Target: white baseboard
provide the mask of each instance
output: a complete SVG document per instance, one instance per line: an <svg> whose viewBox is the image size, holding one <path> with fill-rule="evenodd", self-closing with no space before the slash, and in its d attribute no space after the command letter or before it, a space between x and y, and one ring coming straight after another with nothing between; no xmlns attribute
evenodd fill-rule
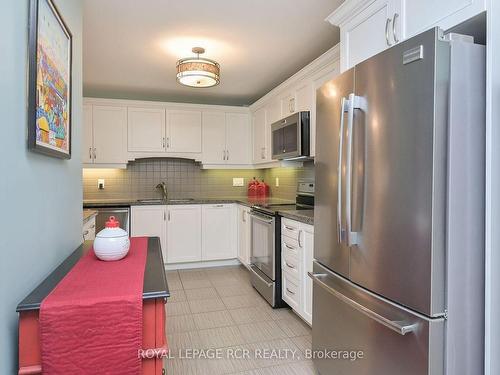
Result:
<svg viewBox="0 0 500 375"><path fill-rule="evenodd" d="M199 268L224 267L222 266L235 266L241 264L238 259L231 259L229 260L206 261L200 262L190 262L184 263L166 264L164 268L167 270L194 269Z"/></svg>

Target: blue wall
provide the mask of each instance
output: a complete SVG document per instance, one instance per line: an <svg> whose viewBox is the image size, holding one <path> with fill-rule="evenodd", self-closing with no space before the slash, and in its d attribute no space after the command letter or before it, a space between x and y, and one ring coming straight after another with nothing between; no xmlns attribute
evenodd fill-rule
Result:
<svg viewBox="0 0 500 375"><path fill-rule="evenodd" d="M54 0L73 35L73 123L72 160L62 160L36 154L28 151L26 146L27 128L26 106L27 102L26 85L28 37L27 33L29 0L0 0L0 132L1 136L0 159L0 368L0 374L17 374L17 322L16 305L66 257L81 241L82 213L81 132L82 116L82 0Z"/></svg>

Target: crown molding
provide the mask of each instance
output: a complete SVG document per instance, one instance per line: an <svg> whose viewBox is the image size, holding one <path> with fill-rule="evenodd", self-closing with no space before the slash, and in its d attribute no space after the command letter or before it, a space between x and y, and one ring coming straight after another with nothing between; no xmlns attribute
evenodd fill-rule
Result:
<svg viewBox="0 0 500 375"><path fill-rule="evenodd" d="M335 26L339 26L339 27L347 21L354 15L358 14L362 10L375 1L376 0L346 0L334 11L324 20Z"/></svg>
<svg viewBox="0 0 500 375"><path fill-rule="evenodd" d="M282 83L277 86L249 106L250 110L253 111L264 105L267 101L267 100L284 91L288 88L294 85L300 81L311 77L318 72L330 66L333 68L333 63L337 62L340 58L340 46L337 44L314 60Z"/></svg>

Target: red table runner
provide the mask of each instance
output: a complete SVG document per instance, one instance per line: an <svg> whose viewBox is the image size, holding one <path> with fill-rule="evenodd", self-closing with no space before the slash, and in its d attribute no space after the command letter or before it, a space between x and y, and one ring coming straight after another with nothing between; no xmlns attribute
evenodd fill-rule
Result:
<svg viewBox="0 0 500 375"><path fill-rule="evenodd" d="M141 373L141 360L137 354L142 347L142 304L143 284L148 242L146 237L131 238L130 252L123 260L112 262L105 262L97 259L91 248L43 301L40 310L40 324L43 374L85 375L108 374L132 374L136 375Z"/></svg>

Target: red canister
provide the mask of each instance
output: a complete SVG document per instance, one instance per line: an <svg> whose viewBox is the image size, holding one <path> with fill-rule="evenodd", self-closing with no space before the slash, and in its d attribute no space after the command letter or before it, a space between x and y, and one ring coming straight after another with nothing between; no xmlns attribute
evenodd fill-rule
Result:
<svg viewBox="0 0 500 375"><path fill-rule="evenodd" d="M262 180L261 182L257 184L257 196L260 197L268 197L269 195L269 185L268 185Z"/></svg>
<svg viewBox="0 0 500 375"><path fill-rule="evenodd" d="M254 176L253 180L250 181L248 185L248 189L247 191L248 197L256 197L258 194L258 187L259 183Z"/></svg>

